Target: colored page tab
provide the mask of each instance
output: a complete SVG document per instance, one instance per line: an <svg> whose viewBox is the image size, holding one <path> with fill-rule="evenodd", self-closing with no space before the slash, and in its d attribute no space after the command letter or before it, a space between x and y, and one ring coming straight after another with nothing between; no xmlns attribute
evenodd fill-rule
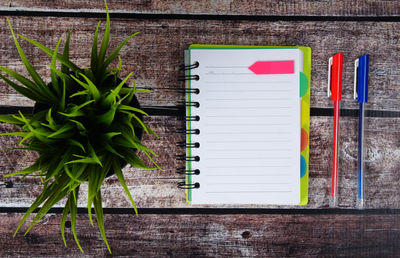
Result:
<svg viewBox="0 0 400 258"><path fill-rule="evenodd" d="M257 75L262 75L283 74L294 74L294 69L295 71L294 64L294 60L289 60L285 61L258 61L252 64L249 68L249 70L250 70Z"/></svg>

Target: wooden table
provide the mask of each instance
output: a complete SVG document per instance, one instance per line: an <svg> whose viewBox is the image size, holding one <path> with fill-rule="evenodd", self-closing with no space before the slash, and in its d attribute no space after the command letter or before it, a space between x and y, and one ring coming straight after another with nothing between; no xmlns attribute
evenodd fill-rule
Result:
<svg viewBox="0 0 400 258"><path fill-rule="evenodd" d="M122 52L123 76L133 71L138 86L153 88L151 93L138 95L139 101L153 114L145 120L161 137L157 140L146 136L144 142L159 154L158 162L166 171L147 171L129 168L124 169L127 181L139 209L140 216L136 217L116 177L108 178L103 188L106 231L113 255L146 256L321 256L329 255L350 256L400 256L400 1L282 1L208 0L194 1L162 0L133 1L109 0L109 7L112 11L112 45L114 46L131 33L141 31L140 35L131 40ZM185 152L175 144L185 138L176 131L184 126L183 112L179 105L185 96L172 88L184 88L183 83L176 81L180 73L178 67L183 61L183 50L193 43L266 45L298 45L312 47L311 111L309 204L305 207L259 206L191 206L185 202L185 193L175 186L183 178L174 171L184 163L176 161L176 156ZM6 21L7 15L17 32L54 47L60 36L65 36L68 29L72 29L71 54L74 61L83 67L88 65L91 40L97 21L104 20L103 0L75 0L53 1L16 0L0 2L0 64L26 74L11 37ZM67 233L68 248L63 247L59 226L61 208L55 208L25 238L21 232L13 239L12 234L24 212L42 189L36 178L17 179L0 177L0 256L39 256L80 255L69 229ZM344 76L340 146L339 209L328 209L330 174L332 119L332 103L326 98L327 64L329 56L344 51ZM353 98L353 62L359 55L370 53L370 87L365 136L366 148L366 210L360 211L355 209L357 185L357 105ZM78 217L78 235L86 255L95 256L109 254L97 229L90 226L86 210L82 208ZM0 113L31 112L32 102L22 97L0 81ZM20 151L0 151L0 175L16 171L32 163L37 155ZM42 76L49 75L47 66L51 60L39 50L21 41L22 46ZM17 138L1 136L0 142L1 149L17 145ZM0 132L7 132L13 127L1 123Z"/></svg>

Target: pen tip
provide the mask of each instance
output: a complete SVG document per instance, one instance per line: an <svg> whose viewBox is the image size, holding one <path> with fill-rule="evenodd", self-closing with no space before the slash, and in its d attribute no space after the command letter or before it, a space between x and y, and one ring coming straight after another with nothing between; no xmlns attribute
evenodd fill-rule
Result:
<svg viewBox="0 0 400 258"><path fill-rule="evenodd" d="M337 206L337 199L338 198L334 197L331 196L329 200L329 207L332 208L336 208Z"/></svg>

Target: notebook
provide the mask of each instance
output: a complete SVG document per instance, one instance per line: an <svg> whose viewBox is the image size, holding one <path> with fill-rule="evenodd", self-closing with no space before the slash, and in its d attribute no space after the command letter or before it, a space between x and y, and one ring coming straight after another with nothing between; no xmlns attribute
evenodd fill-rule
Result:
<svg viewBox="0 0 400 258"><path fill-rule="evenodd" d="M180 185L186 192L187 201L193 204L263 204L286 205L305 205L308 201L309 118L311 54L311 49L307 47L228 46L224 45L197 45L191 45L185 53L187 118L186 129L187 134L186 141L186 181Z"/></svg>

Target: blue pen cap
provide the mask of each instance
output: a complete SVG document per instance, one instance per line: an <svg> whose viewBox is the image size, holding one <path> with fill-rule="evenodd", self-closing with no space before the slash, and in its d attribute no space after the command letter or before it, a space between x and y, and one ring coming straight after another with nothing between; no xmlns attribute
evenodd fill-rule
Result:
<svg viewBox="0 0 400 258"><path fill-rule="evenodd" d="M359 65L358 64L357 81L357 99L358 103L364 103L368 102L368 87L369 59L369 55L367 54L362 56L358 59Z"/></svg>

